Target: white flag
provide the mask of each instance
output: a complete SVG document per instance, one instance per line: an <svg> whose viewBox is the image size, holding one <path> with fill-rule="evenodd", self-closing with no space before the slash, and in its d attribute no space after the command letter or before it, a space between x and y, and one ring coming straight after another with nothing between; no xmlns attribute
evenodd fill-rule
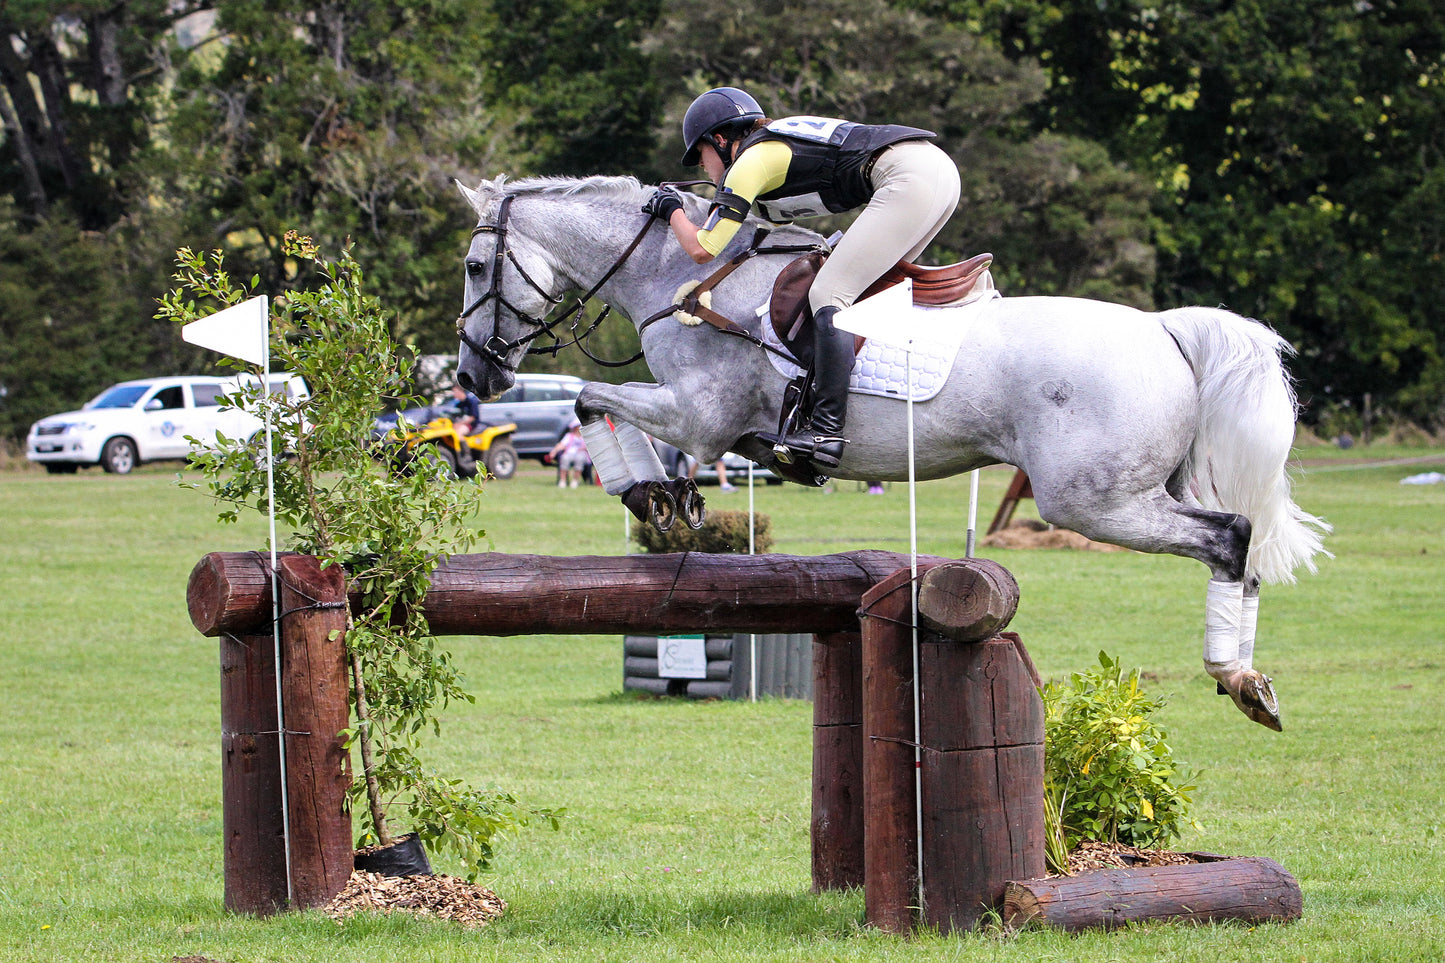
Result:
<svg viewBox="0 0 1445 963"><path fill-rule="evenodd" d="M183 341L259 365L265 365L269 358L268 337L268 297L261 295L186 325L181 330Z"/></svg>
<svg viewBox="0 0 1445 963"><path fill-rule="evenodd" d="M916 336L911 323L913 294L911 277L904 280L840 311L834 317L834 325L838 328L874 341L899 347L908 347Z"/></svg>

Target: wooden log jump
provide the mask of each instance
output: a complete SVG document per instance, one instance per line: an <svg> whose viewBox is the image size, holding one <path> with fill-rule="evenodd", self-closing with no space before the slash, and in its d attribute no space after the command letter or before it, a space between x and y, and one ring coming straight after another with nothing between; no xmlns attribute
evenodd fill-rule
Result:
<svg viewBox="0 0 1445 963"><path fill-rule="evenodd" d="M1016 635L1002 632L1018 606L1018 586L1008 572L990 560L918 560L918 738L914 727L911 580L906 557L890 552L855 552L821 557L673 555L563 558L490 554L454 557L436 571L422 605L437 635L660 634L706 631L814 634L813 882L815 890L863 886L868 923L901 934L921 922L945 932L970 928L991 908L1015 925L1034 919L1070 930L1153 919L1295 919L1301 912L1299 885L1272 861L1245 859L1043 880L1043 722L1036 670ZM287 773L280 768L269 562L260 553L212 553L193 570L187 594L192 621L203 634L221 638L225 904L230 911L263 914L324 904L344 886L351 870L352 836L344 800L351 773L337 733L350 724L344 642L347 603L341 573L305 556L283 556L280 640ZM289 904L280 799L283 777L288 790L291 855Z"/></svg>
<svg viewBox="0 0 1445 963"><path fill-rule="evenodd" d="M909 562L907 556L889 552L861 551L825 556L637 555L618 557L559 557L489 554L452 557L435 571L423 604L432 631L437 635L666 634L707 630L766 633L814 632L815 700L812 844L815 889L843 888L863 885L863 752L859 605L865 591ZM195 566L186 592L192 622L203 635L222 638L223 718L244 720L226 727L227 908L262 915L284 907L284 860L280 860L279 772L275 744L255 735L275 731L273 666L270 657L271 581L266 557L258 553L211 553ZM1012 615L1018 596L993 597L1013 581L995 562L948 563L949 578L939 578L927 609L956 633L981 637ZM289 688L285 703L314 701L317 693L341 694L324 721L307 721L305 730L322 739L347 726L342 640L323 658L295 658L285 653L316 640L290 630L291 623L320 617L310 610L282 620L283 674ZM324 902L345 884L335 876L336 853L351 846L350 824L337 819L317 831L327 838L298 848L293 824L292 878L327 880L323 899L306 890L304 906ZM345 794L344 769L333 734L328 753L336 791ZM283 570L300 565L321 574L313 558L284 556ZM325 609L327 631L344 626L344 611ZM340 598L340 573L330 569L335 599ZM232 766L233 742L247 742ZM340 816L340 796L336 794L329 815ZM287 731L300 728L288 709ZM324 821L312 815L304 825L321 827ZM945 560L925 557L922 564L934 567Z"/></svg>

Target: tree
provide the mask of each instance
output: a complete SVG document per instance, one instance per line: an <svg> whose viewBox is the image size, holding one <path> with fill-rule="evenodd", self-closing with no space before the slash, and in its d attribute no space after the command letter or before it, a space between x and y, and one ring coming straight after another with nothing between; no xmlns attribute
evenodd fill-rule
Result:
<svg viewBox="0 0 1445 963"><path fill-rule="evenodd" d="M1221 303L1276 325L1301 351L1295 367L1307 397L1320 404L1372 392L1411 417L1438 422L1445 413L1445 312L1432 292L1443 271L1438 233L1445 91L1445 30L1433 5L1417 0L1237 0L1226 5L1198 0L1050 3L995 0L947 0L925 6L970 19L1018 59L1042 63L1052 81L1035 119L1040 128L1087 136L1106 145L1115 159L1150 174L1157 188L1160 303Z"/></svg>
<svg viewBox="0 0 1445 963"><path fill-rule="evenodd" d="M75 0L64 4L18 0L0 6L0 112L6 135L0 154L0 171L13 196L32 222L45 216L62 198L86 230L101 230L115 223L126 213L123 178L133 154L146 143L143 104L156 93L164 78L156 67L156 42L179 20L193 13L200 4L154 0Z"/></svg>
<svg viewBox="0 0 1445 963"><path fill-rule="evenodd" d="M939 132L939 142L958 162L963 180L961 206L930 252L937 261L989 250L996 254L994 276L1008 294L1082 292L1147 307L1153 278L1153 253L1147 241L1148 185L1091 144L1076 137L1035 134L1028 109L1045 95L1045 74L1035 65L1005 57L996 45L952 21L875 0L831 0L800 6L757 0L699 8L670 4L646 44L668 81L666 124L655 166L675 180L681 117L691 98L712 85L735 84L751 91L774 117L803 112L842 117L862 122L910 124Z"/></svg>
<svg viewBox="0 0 1445 963"><path fill-rule="evenodd" d="M395 335L431 351L453 346L459 266L469 224L450 182L454 175L473 181L499 158L499 137L511 121L486 109L476 57L490 24L472 5L453 0L417 4L262 2L258 0L222 0L217 9L215 55L186 57L176 79L178 87L146 169L146 193L180 223L179 234L197 248L226 247L241 270L258 272L269 291L280 292L301 283L280 244L285 224L305 224L323 246L339 247L349 239L394 310Z"/></svg>
<svg viewBox="0 0 1445 963"><path fill-rule="evenodd" d="M651 61L639 49L639 41L658 16L662 0L493 0L486 5L493 25L480 40L489 88L495 99L523 112L517 131L532 157L531 173L575 175L635 172L652 148L652 126L657 113L657 77Z"/></svg>

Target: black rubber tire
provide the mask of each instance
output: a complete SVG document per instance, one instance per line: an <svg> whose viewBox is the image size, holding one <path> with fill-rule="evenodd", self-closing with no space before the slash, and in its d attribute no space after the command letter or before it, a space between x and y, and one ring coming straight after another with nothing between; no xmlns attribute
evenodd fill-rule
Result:
<svg viewBox="0 0 1445 963"><path fill-rule="evenodd" d="M489 474L494 478L500 480L510 479L515 475L519 461L518 453L512 444L508 442L493 442L484 457L484 463Z"/></svg>
<svg viewBox="0 0 1445 963"><path fill-rule="evenodd" d="M106 472L116 474L129 474L139 463L138 452L133 441L126 437L120 436L109 439L104 446L99 462Z"/></svg>

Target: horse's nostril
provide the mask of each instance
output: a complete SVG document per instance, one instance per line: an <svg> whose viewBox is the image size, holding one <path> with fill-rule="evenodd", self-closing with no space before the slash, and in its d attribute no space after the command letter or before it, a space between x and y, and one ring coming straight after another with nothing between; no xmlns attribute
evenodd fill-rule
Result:
<svg viewBox="0 0 1445 963"><path fill-rule="evenodd" d="M464 389L470 392L474 390L474 383L472 378L469 374L462 372L457 375L457 382Z"/></svg>

